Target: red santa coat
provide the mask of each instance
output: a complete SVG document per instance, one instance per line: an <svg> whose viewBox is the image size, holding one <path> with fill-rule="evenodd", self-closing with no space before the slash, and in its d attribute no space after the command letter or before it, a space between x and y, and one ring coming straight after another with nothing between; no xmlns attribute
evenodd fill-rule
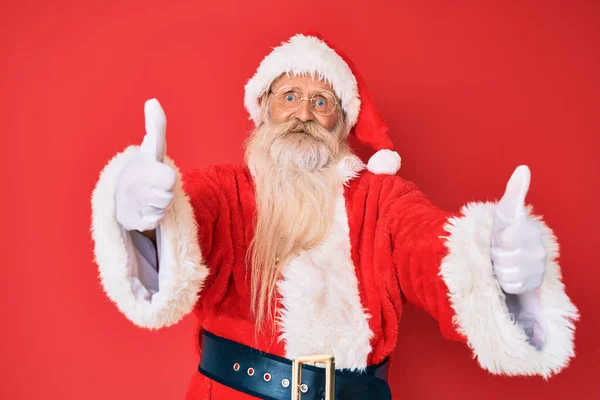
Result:
<svg viewBox="0 0 600 400"><path fill-rule="evenodd" d="M360 164L355 158L346 158L338 167L346 182L339 190L333 226L326 240L316 248L303 252L284 269L278 288L278 321L255 336L255 323L250 313L249 276L245 261L254 230L255 203L252 177L246 167L213 166L194 169L181 177L175 188L174 202L159 226L159 292L148 291L139 277L130 236L115 222L113 201L114 189L118 175L137 150L133 147L114 157L102 173L92 199L95 253L105 291L123 313L137 325L153 329L174 324L193 309L201 328L223 337L284 357L322 353L335 354L337 368L361 368L380 362L391 354L396 344L403 301L407 301L426 311L438 321L442 336L468 344L482 367L494 373L551 375L565 367L573 355L573 324L578 312L565 293L556 259L558 248L552 232L538 217L534 217L542 230L549 257L542 293L547 329L546 345L542 351L535 350L506 307L505 297L494 277L490 257L491 232L495 203L470 203L457 213L446 212L434 206L416 186L398 176L376 175L355 167ZM190 383L187 399L243 399L251 396L233 391L197 373Z"/></svg>

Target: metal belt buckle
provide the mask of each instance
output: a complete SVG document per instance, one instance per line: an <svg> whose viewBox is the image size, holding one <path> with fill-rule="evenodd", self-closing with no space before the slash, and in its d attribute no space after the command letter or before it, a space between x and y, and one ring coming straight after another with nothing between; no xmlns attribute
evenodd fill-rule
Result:
<svg viewBox="0 0 600 400"><path fill-rule="evenodd" d="M333 355L316 355L312 356L303 356L292 359L292 393L291 400L301 400L301 392L305 392L308 390L304 384L304 391L301 384L302 365L310 363L323 363L326 365L325 372L326 379L325 384L325 396L324 400L334 400L335 396L335 361Z"/></svg>

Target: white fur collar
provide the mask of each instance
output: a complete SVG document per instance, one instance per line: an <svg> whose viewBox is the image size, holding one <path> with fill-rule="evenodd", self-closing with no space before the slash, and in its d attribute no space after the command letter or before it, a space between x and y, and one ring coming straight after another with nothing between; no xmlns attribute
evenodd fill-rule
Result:
<svg viewBox="0 0 600 400"><path fill-rule="evenodd" d="M369 313L362 307L355 270L351 257L351 248L347 215L343 187L339 187L336 201L334 221L329 235L319 246L302 252L283 269L283 279L277 285L282 298L282 306L278 316L281 332L280 339L285 341L286 357L291 358L298 356L321 354L334 354L337 369L363 369L367 367L367 360L372 348L370 342L373 335L368 323ZM349 180L358 173L356 160L348 159L343 164L351 168L344 169Z"/></svg>
<svg viewBox="0 0 600 400"><path fill-rule="evenodd" d="M361 171L362 171L367 167L358 156L353 154L343 158L343 159L338 162L337 167L338 172L343 184L348 186L349 181L357 177Z"/></svg>

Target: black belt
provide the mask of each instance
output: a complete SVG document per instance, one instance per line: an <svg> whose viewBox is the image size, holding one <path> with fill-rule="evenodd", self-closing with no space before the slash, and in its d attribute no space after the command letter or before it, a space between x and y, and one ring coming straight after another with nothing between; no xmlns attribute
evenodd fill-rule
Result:
<svg viewBox="0 0 600 400"><path fill-rule="evenodd" d="M267 400L287 400L291 398L292 367L292 360L259 351L255 349L215 335L202 330L201 335L202 348L201 359L198 369L200 373L219 383L241 392ZM365 371L359 372L340 370L335 370L335 399L352 400L391 400L391 394L387 381L388 362L387 357L382 363L367 367ZM319 400L325 397L325 373L323 368L310 365L302 365L301 400Z"/></svg>

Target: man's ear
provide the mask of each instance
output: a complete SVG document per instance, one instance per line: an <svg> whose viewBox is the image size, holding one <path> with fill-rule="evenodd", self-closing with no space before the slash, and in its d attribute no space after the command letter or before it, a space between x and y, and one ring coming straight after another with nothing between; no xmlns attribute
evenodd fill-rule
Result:
<svg viewBox="0 0 600 400"><path fill-rule="evenodd" d="M268 103L267 98L268 94L264 94L258 99L258 103L260 107L261 124L263 124L267 122L267 109Z"/></svg>

